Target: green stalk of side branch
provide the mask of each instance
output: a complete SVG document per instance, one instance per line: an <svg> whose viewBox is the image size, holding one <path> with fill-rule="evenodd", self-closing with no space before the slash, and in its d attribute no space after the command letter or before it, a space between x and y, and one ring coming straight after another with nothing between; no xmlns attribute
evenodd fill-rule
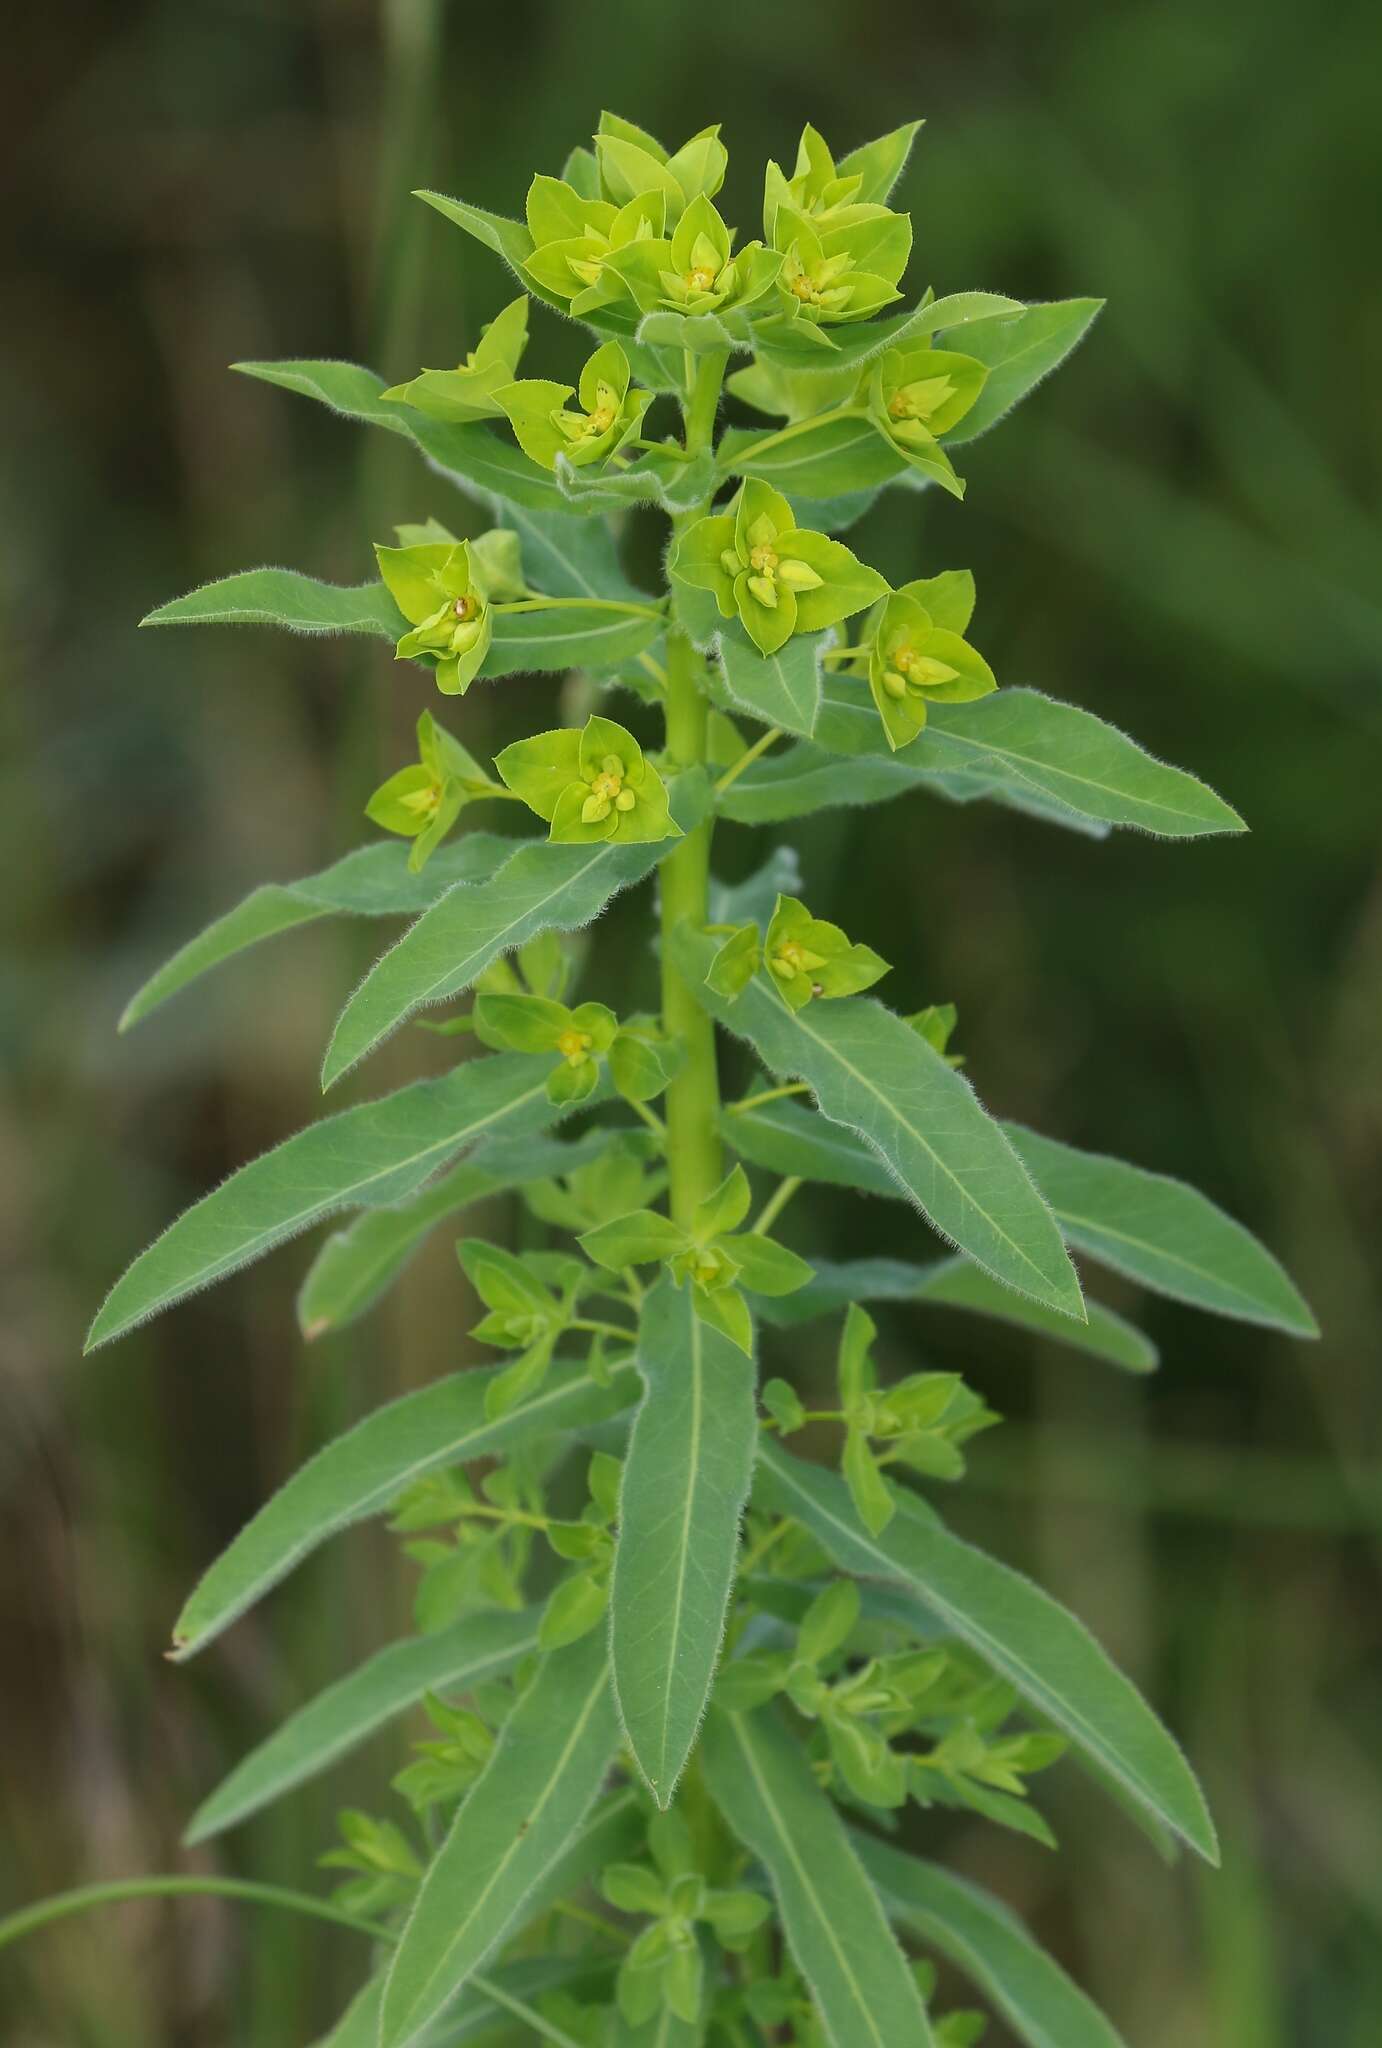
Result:
<svg viewBox="0 0 1382 2048"><path fill-rule="evenodd" d="M714 1025L673 965L671 938L683 920L702 927L709 919L709 869L712 822L709 817L684 837L660 868L663 1029L685 1046L685 1060L667 1090L666 1111L670 1211L675 1221L689 1228L696 1205L718 1185L724 1171L717 1123L720 1103ZM667 644L666 739L671 765L679 770L706 763L709 704L702 686L704 665L686 633L674 625ZM701 356L685 407L686 451L693 456L711 444L727 355ZM698 507L674 520L674 532L680 532L704 510Z"/></svg>

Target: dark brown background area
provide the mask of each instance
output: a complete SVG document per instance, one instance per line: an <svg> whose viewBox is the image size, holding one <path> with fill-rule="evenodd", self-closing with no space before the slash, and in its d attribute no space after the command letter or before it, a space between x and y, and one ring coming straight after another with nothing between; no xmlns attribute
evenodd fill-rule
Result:
<svg viewBox="0 0 1382 2048"><path fill-rule="evenodd" d="M1006 428L966 453L969 501L890 504L858 531L859 548L896 577L967 561L979 579L978 638L1001 674L1087 705L1218 787L1250 820L1251 838L1164 847L1130 835L1099 845L992 810L909 803L812 822L805 860L810 901L897 962L896 1001L958 1000L970 1074L993 1109L1197 1182L1282 1253L1327 1326L1310 1348L1094 1284L1145 1318L1166 1358L1152 1384L934 1313L888 1320L893 1363L957 1363L1012 1420L978 1446L953 1518L1079 1609L1183 1734L1228 1842L1223 1875L1170 1869L1068 1769L1047 1781L1063 1855L953 1819L921 1834L1023 1911L1140 2048L1372 2048L1382 2034L1382 1789L1379 1785L1378 1137L1382 1119L1379 675L1379 13L1363 0L940 5L507 4L132 4L118 11L62 0L9 25L1 126L10 231L1 587L12 678L0 698L1 992L0 1909L93 1878L193 1866L310 1884L339 1800L383 1804L392 1742L195 1858L177 1849L181 1819L251 1741L353 1657L406 1625L407 1586L377 1528L328 1549L190 1669L162 1661L170 1621L195 1575L307 1450L385 1397L469 1355L449 1244L438 1242L390 1309L309 1353L292 1320L301 1245L83 1364L81 1330L115 1272L189 1199L315 1113L318 1052L378 933L318 932L252 954L120 1041L113 1026L128 992L173 946L259 881L310 872L354 842L367 792L399 760L424 691L382 651L254 634L137 635L144 610L199 581L265 560L356 581L393 518L450 512L446 491L390 446L225 369L239 357L343 354L397 376L456 358L513 287L489 256L406 196L424 183L515 213L533 167L554 169L607 103L673 140L718 117L733 151L726 210L750 220L764 156L789 154L805 116L845 147L920 112L929 118L902 193L918 222L911 282L1048 297L1102 292L1110 306L1081 352ZM17 2048L294 2048L330 2020L359 1974L349 1937L211 1905L123 1910L56 1929L0 1957L0 2033ZM849 1252L925 1250L902 1213L799 1204L789 1234ZM552 686L522 682L467 699L464 735L480 751L546 713ZM412 1033L357 1085L375 1093L440 1056ZM637 904L611 920L622 985L648 975ZM537 312L533 370L571 366L573 338ZM757 842L733 828L722 857L746 867Z"/></svg>

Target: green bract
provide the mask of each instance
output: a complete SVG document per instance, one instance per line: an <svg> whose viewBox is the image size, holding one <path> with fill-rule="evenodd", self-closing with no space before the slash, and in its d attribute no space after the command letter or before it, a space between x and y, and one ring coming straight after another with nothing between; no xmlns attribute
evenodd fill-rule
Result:
<svg viewBox="0 0 1382 2048"><path fill-rule="evenodd" d="M626 727L594 714L582 730L558 729L510 745L494 762L506 785L550 825L550 839L563 843L588 843L617 839L628 842L652 842L679 835L680 829L671 816L666 786Z"/></svg>
<svg viewBox="0 0 1382 2048"><path fill-rule="evenodd" d="M529 676L495 707L516 737L489 776L429 714L367 815L401 840L334 852L316 874L259 887L176 953L128 1005L127 1026L257 943L329 917L405 921L343 1004L322 1067L329 1087L412 1022L433 1074L319 1120L241 1167L176 1221L116 1282L89 1336L101 1345L301 1234L343 1217L312 1258L297 1313L316 1340L368 1314L439 1229L454 1237L465 1293L418 1296L454 1344L468 1334L491 1354L382 1405L301 1465L204 1574L175 1625L175 1658L193 1657L332 1535L385 1516L416 1576L414 1630L303 1705L201 1804L193 1840L260 1810L421 1705L429 1725L394 1779L395 1818L347 1808L324 1862L343 1878L334 1903L364 1934L360 1991L329 2037L342 2048L410 2048L482 2035L599 2048L968 2048L982 2017L937 2010L933 1946L972 1978L1033 2048L1114 2048L1113 2030L994 1900L880 1839L905 1806L945 1807L1054 1845L1029 1782L1064 1748L1154 1836L1217 1855L1203 1796L1173 1739L1072 1614L944 1526L938 1504L964 1476L969 1440L994 1425L981 1320L1133 1373L1156 1366L1151 1342L1083 1288L1071 1251L1190 1306L1309 1337L1312 1314L1276 1261L1223 1213L1179 1183L993 1120L951 1046L957 1013L901 968L896 1010L875 997L888 963L802 901L801 855L838 905L884 932L896 874L967 889L963 862L872 858L865 835L798 834L755 858L744 843L764 827L924 793L1100 834L1123 825L1181 838L1242 829L1230 806L1086 711L995 680L968 640L973 576L936 570L897 588L835 537L901 485L963 490L946 450L994 427L1079 341L1098 302L1033 307L968 289L896 309L912 223L890 205L917 123L836 157L808 126L790 172L766 167L763 241L740 246L716 205L728 159L716 126L674 150L609 113L593 142L529 184L524 221L425 193L523 285L459 367L390 387L365 367L322 360L240 367L386 432L474 502L453 524L408 520L368 581L336 584L285 568L234 573L157 609L147 624L245 624L386 640L457 694L476 676ZM530 297L589 326L564 382L518 378ZM831 1256L827 1202L888 1199L896 1256ZM620 553L631 507L669 521L668 589L641 590ZM968 1318L966 1374L927 1364L930 1317ZM591 704L605 687L631 692L656 752ZM473 1210L514 1196L515 1245L475 1235ZM589 929L623 895L618 970ZM727 370L730 392L775 424L718 428ZM747 1093L721 1101L722 1035ZM737 828L724 880L714 841L721 819ZM468 829L482 798L504 830ZM656 393L667 431L642 433Z"/></svg>
<svg viewBox="0 0 1382 2048"><path fill-rule="evenodd" d="M887 591L886 580L859 560L848 548L818 532L799 528L789 501L768 485L750 478L741 488L731 512L704 517L681 535L670 565L673 576L695 588L713 592L722 617L738 616L756 647L765 655L776 653L794 633L812 632L835 624L870 605Z"/></svg>
<svg viewBox="0 0 1382 2048"><path fill-rule="evenodd" d="M762 953L773 984L791 1009L800 1010L815 997L840 997L860 993L890 971L889 965L869 946L853 943L837 925L813 917L804 904L792 897L778 896Z"/></svg>
<svg viewBox="0 0 1382 2048"><path fill-rule="evenodd" d="M396 642L397 659L422 659L433 667L437 686L444 694L463 694L478 672L489 649L493 631L490 607L473 576L468 543L434 542L396 548L374 547L383 582L412 629Z"/></svg>
<svg viewBox="0 0 1382 2048"><path fill-rule="evenodd" d="M493 785L464 747L424 710L417 723L419 762L398 771L376 790L366 806L366 816L386 830L415 840L407 863L411 872L419 872L450 830L468 800L489 793Z"/></svg>
<svg viewBox="0 0 1382 2048"><path fill-rule="evenodd" d="M622 283L640 310L666 309L687 314L726 312L754 305L769 290L781 266L781 257L755 241L732 254L734 236L704 192L693 198L668 238L638 237L609 255L605 269Z"/></svg>
<svg viewBox="0 0 1382 2048"><path fill-rule="evenodd" d="M573 387L544 380L524 380L503 385L496 391L496 405L508 418L525 453L551 471L562 457L576 467L601 464L618 454L638 434L644 414L654 395L649 391L631 390L628 357L617 342L608 342L591 356L582 370L576 392L581 410L566 409Z"/></svg>
<svg viewBox="0 0 1382 2048"><path fill-rule="evenodd" d="M520 296L482 329L479 343L454 371L424 370L408 382L380 393L382 399L404 402L432 418L457 423L497 417L501 411L494 394L513 379L527 341L528 299Z"/></svg>
<svg viewBox="0 0 1382 2048"><path fill-rule="evenodd" d="M973 608L973 579L948 572L934 578L915 580L892 594L880 610L869 660L869 685L891 748L906 747L926 726L928 704L965 703L985 696L998 686L989 666L962 636Z"/></svg>

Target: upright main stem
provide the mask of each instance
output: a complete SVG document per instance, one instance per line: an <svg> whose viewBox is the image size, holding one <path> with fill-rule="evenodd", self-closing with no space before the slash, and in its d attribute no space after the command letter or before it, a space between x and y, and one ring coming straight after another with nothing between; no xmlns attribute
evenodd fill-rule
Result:
<svg viewBox="0 0 1382 2048"><path fill-rule="evenodd" d="M712 819L708 816L681 841L660 867L663 1028L685 1046L685 1060L667 1090L666 1111L670 1210L674 1221L688 1227L697 1204L719 1184L723 1169L718 1123L720 1103L714 1024L674 965L671 938L683 920L699 927L709 922L709 883ZM666 746L672 768L682 770L706 764L709 703L703 688L704 664L685 631L673 623L667 640ZM691 456L710 446L726 357L702 356L685 404L686 450ZM675 519L674 533L692 523L705 508L698 508Z"/></svg>

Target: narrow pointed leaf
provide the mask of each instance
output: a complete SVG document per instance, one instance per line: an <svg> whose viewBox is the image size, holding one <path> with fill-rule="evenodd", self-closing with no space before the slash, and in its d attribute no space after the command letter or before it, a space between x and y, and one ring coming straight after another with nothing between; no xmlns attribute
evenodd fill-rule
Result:
<svg viewBox="0 0 1382 2048"><path fill-rule="evenodd" d="M521 1407L494 1419L486 1414L487 1390L504 1367L457 1373L386 1405L318 1452L271 1497L207 1571L185 1604L174 1628L174 1657L182 1662L199 1652L316 1548L340 1530L388 1510L407 1486L428 1474L586 1426L617 1413L635 1397L636 1382L631 1363L619 1363L605 1389L582 1366L554 1366L540 1391Z"/></svg>
<svg viewBox="0 0 1382 2048"><path fill-rule="evenodd" d="M1007 1907L980 1887L863 1832L854 1831L854 1846L893 1918L909 1932L952 1962L990 2001L1028 2048L1125 2048L1121 2036L1067 1975L1034 1941Z"/></svg>
<svg viewBox="0 0 1382 2048"><path fill-rule="evenodd" d="M695 1739L715 1672L737 1560L740 1517L748 1489L757 1435L753 1362L737 1345L694 1313L691 1292L663 1280L649 1296L640 1321L638 1365L646 1391L633 1425L623 1479L611 1603L611 1654L620 1713L636 1760L660 1806L667 1806Z"/></svg>
<svg viewBox="0 0 1382 2048"><path fill-rule="evenodd" d="M390 1644L296 1711L235 1767L193 1815L183 1840L190 1846L225 1831L323 1771L429 1692L450 1688L460 1692L507 1674L523 1657L536 1651L540 1611L476 1613L437 1633Z"/></svg>
<svg viewBox="0 0 1382 2048"><path fill-rule="evenodd" d="M647 877L676 842L672 840L625 844L617 840L582 845L534 841L523 844L489 880L473 886L461 884L444 894L374 966L339 1017L323 1064L323 1087L330 1087L421 1007L444 1001L466 990L490 962L545 930L572 930L593 920L616 892ZM682 827L693 822L706 798L703 776L680 778L673 801Z"/></svg>
<svg viewBox="0 0 1382 2048"><path fill-rule="evenodd" d="M233 574L198 588L153 610L140 623L145 626L188 624L270 625L305 634L368 633L394 642L409 628L385 586L379 580L356 586L332 585L288 568L266 567Z"/></svg>
<svg viewBox="0 0 1382 2048"><path fill-rule="evenodd" d="M1080 1750L1117 1778L1126 1793L1211 1862L1217 1862L1217 1842L1200 1788L1176 1743L1137 1692L1077 1619L1029 1580L948 1533L917 1495L894 1489L900 1510L880 1535L871 1535L859 1521L843 1480L766 1442L761 1447L755 1498L802 1521L840 1568L860 1576L892 1579L906 1586Z"/></svg>
<svg viewBox="0 0 1382 2048"><path fill-rule="evenodd" d="M1157 836L1179 838L1245 830L1240 816L1196 777L1156 760L1120 731L1091 713L1024 688L1005 688L973 703L932 706L925 730L900 753L901 764L918 772L974 775L1103 825L1139 829ZM827 683L817 730L819 742L834 753L872 753L885 743L861 682L832 677Z"/></svg>
<svg viewBox="0 0 1382 2048"><path fill-rule="evenodd" d="M802 339L793 322L762 323L755 327L755 353L760 360L785 369L828 374L862 366L888 349L901 347L935 333L963 329L967 335L970 324L1018 316L1025 310L1020 301L989 292L969 291L923 302L912 310L881 319L838 326L829 331L835 347L828 350ZM953 347L964 348L967 342L957 332Z"/></svg>
<svg viewBox="0 0 1382 2048"><path fill-rule="evenodd" d="M877 1894L858 1859L836 1809L811 1772L803 1752L770 1709L748 1714L711 1713L701 1750L709 1789L726 1823L769 1873L791 1955L808 1983L828 2040L837 2048L924 2048L934 2039L913 1977L890 1929Z"/></svg>
<svg viewBox="0 0 1382 2048"><path fill-rule="evenodd" d="M901 1019L865 998L813 1002L793 1014L759 977L731 1004L703 985L717 942L683 927L675 941L680 966L706 1009L728 1028L747 1037L772 1073L807 1080L826 1117L856 1133L938 1231L1005 1285L1083 1321L1082 1295L1054 1219L1002 1132L982 1107L969 1084Z"/></svg>
<svg viewBox="0 0 1382 2048"><path fill-rule="evenodd" d="M406 2048L441 2014L517 1922L548 1865L576 1836L617 1752L619 1738L603 1634L598 1631L547 1658L506 1722L492 1756L466 1799L423 1884L386 1979L380 2022L379 2048Z"/></svg>
<svg viewBox="0 0 1382 2048"><path fill-rule="evenodd" d="M1220 1314L1310 1338L1320 1334L1311 1310L1282 1267L1252 1235L1199 1192L1184 1183L1102 1155L1083 1152L1015 1125L1006 1125L1007 1135L1052 1203L1069 1243L1162 1295Z"/></svg>
<svg viewBox="0 0 1382 2048"><path fill-rule="evenodd" d="M750 640L737 619L725 627L718 641L726 688L734 703L763 723L809 737L815 725L821 689L819 659L824 634L796 634L776 654L763 656Z"/></svg>
<svg viewBox="0 0 1382 2048"><path fill-rule="evenodd" d="M132 996L119 1021L124 1032L208 971L264 939L334 914L377 916L419 914L455 883L487 878L512 854L518 842L487 833L470 833L438 849L421 874L408 871L408 846L394 841L361 847L316 875L288 884L263 884L181 948Z"/></svg>
<svg viewBox="0 0 1382 2048"><path fill-rule="evenodd" d="M988 319L968 323L956 338L956 346L990 366L990 374L973 408L945 438L947 447L970 442L989 430L1071 353L1085 335L1103 305L1103 300L1086 298L1028 306L1014 318Z"/></svg>
<svg viewBox="0 0 1382 2048"><path fill-rule="evenodd" d="M564 1989L597 1997L608 1988L610 1965L602 1957L585 1955L520 1958L472 1978L453 2005L445 2020L426 2036L426 2048L454 2048L483 2036L492 2038L496 2029L514 2017L509 1999L530 2008L548 1992ZM361 1990L329 2034L319 2038L312 2048L377 2048L380 2010L386 1973L382 1971Z"/></svg>
<svg viewBox="0 0 1382 2048"><path fill-rule="evenodd" d="M1158 1363L1158 1350L1140 1330L1103 1305L1086 1297L1087 1323L1079 1323L1003 1288L967 1259L958 1256L921 1266L888 1258L867 1258L839 1263L816 1261L815 1277L793 1295L758 1302L759 1314L766 1320L784 1326L841 1311L853 1300L927 1303L966 1310L1033 1331L1134 1373L1150 1373Z"/></svg>
<svg viewBox="0 0 1382 2048"><path fill-rule="evenodd" d="M496 1136L518 1136L543 1129L563 1113L545 1094L550 1061L540 1056L502 1054L466 1062L444 1078L422 1081L319 1121L240 1169L175 1221L118 1279L88 1332L87 1350L112 1340L194 1291L214 1283L340 1209L393 1203L414 1192L436 1171L472 1144Z"/></svg>
<svg viewBox="0 0 1382 2048"><path fill-rule="evenodd" d="M297 1303L299 1325L305 1338L314 1339L348 1326L368 1311L401 1273L428 1236L442 1222L475 1203L533 1179L559 1177L595 1158L608 1141L608 1132L600 1129L572 1142L541 1138L489 1145L424 1190L396 1206L368 1210L322 1243L304 1280Z"/></svg>

